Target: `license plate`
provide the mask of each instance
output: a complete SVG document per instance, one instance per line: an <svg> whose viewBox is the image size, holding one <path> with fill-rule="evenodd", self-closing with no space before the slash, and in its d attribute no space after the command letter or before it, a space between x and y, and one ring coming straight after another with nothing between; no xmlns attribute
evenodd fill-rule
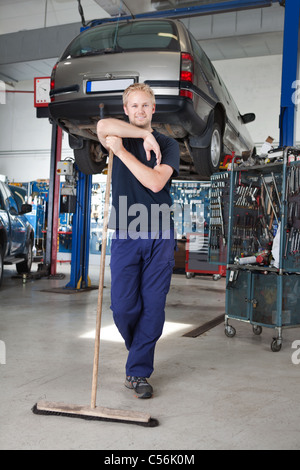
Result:
<svg viewBox="0 0 300 470"><path fill-rule="evenodd" d="M105 80L89 81L87 82L86 91L88 93L96 93L115 92L124 91L127 87L134 83L134 79L133 78L130 78L126 79L117 79Z"/></svg>

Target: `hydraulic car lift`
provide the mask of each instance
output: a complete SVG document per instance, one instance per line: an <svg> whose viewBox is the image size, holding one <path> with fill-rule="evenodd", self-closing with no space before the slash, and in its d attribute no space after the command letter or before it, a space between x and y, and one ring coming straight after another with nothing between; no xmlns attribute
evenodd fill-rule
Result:
<svg viewBox="0 0 300 470"><path fill-rule="evenodd" d="M70 281L65 287L71 289L84 289L90 287L91 283L88 275L90 223L92 176L83 174L78 170L78 178L76 192L76 211L73 217L72 238L72 247L71 268ZM46 243L46 248L44 260L45 270L52 276L56 276L57 260L57 241L59 214L60 194L60 178L57 172L57 168L58 164L61 160L62 140L62 129L53 122L52 127L51 156L50 165L50 179L48 199L48 215ZM39 108L37 111L37 117L50 117L46 111Z"/></svg>
<svg viewBox="0 0 300 470"><path fill-rule="evenodd" d="M214 5L218 7L218 12L226 11L229 7L237 9L252 8L260 8L276 2L285 6L285 15L283 49L280 120L279 119L280 141L280 146L293 146L295 142L295 127L297 100L292 98L297 96L298 78L299 25L300 13L300 0L274 0L270 1L264 0L237 0ZM65 287L76 289L83 289L91 285L88 276L89 246L90 220L91 177L80 174L77 190L77 207L74 221L72 243L73 243L71 265L71 278L69 284ZM56 273L57 227L59 200L59 184L57 184L56 165L60 158L62 131L53 124L51 159L51 167L48 218L48 236L46 246L46 261L50 266L51 275ZM164 14L169 17L178 15L178 9L158 13L161 18ZM36 117L49 117L48 114ZM198 10L195 14L202 14ZM297 89L293 95L293 88Z"/></svg>

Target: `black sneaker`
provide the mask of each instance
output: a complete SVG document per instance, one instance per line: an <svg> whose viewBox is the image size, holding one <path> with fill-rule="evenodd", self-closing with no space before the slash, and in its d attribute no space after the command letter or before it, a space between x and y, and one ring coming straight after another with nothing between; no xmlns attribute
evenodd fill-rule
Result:
<svg viewBox="0 0 300 470"><path fill-rule="evenodd" d="M151 398L153 393L153 389L151 385L147 382L147 379L143 377L127 376L126 377L125 384L124 384L127 388L132 389L136 392L136 396L139 398Z"/></svg>

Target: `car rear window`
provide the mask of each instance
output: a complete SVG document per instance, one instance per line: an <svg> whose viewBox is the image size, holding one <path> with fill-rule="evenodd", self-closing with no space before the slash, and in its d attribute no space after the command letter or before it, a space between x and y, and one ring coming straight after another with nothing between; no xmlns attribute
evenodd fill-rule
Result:
<svg viewBox="0 0 300 470"><path fill-rule="evenodd" d="M137 21L122 23L115 22L94 27L85 31L75 38L66 50L61 58L63 60L69 58L80 57L86 55L100 54L142 50L157 50L180 51L180 47L178 35L175 25L171 22L160 20L155 20L151 21Z"/></svg>

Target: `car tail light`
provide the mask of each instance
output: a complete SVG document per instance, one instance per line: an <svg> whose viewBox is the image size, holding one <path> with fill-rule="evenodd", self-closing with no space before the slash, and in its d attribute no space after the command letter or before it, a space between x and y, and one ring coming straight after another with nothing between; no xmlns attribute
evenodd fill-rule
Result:
<svg viewBox="0 0 300 470"><path fill-rule="evenodd" d="M180 96L185 97L192 99L193 99L193 92L188 90L181 89L180 92Z"/></svg>
<svg viewBox="0 0 300 470"><path fill-rule="evenodd" d="M53 89L54 91L55 85L55 79L56 69L58 64L56 63L53 68L52 70L50 84L50 93ZM52 95L51 97L51 102L55 101L54 100L54 98Z"/></svg>
<svg viewBox="0 0 300 470"><path fill-rule="evenodd" d="M182 53L181 56L181 62L180 81L181 81L193 83L194 75L194 60L192 55L188 53ZM189 98L193 99L193 95L192 91L185 89L181 89L180 92L180 96L188 97Z"/></svg>
<svg viewBox="0 0 300 470"><path fill-rule="evenodd" d="M194 72L194 60L191 54L187 53L182 53L181 56L181 69L180 80L183 81L188 81L193 82Z"/></svg>

